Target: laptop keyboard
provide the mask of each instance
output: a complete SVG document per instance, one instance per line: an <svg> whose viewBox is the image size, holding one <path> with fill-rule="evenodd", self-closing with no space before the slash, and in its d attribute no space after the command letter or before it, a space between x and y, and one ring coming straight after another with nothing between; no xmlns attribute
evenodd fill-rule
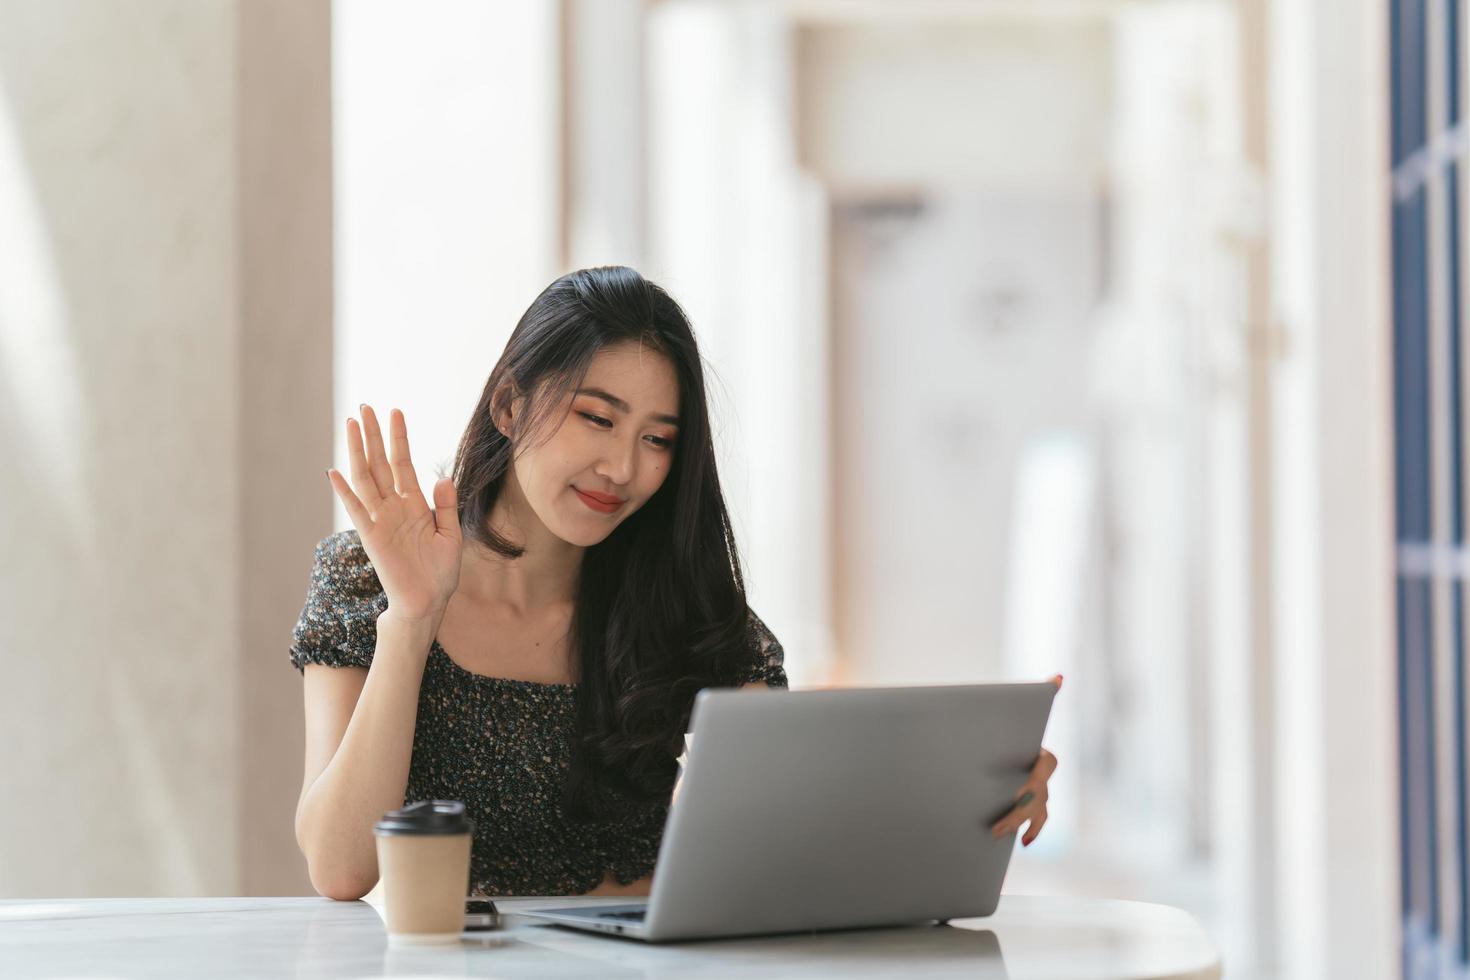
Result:
<svg viewBox="0 0 1470 980"><path fill-rule="evenodd" d="M601 913L601 917L605 918L629 920L643 920L645 917L646 910L640 908L639 910Z"/></svg>

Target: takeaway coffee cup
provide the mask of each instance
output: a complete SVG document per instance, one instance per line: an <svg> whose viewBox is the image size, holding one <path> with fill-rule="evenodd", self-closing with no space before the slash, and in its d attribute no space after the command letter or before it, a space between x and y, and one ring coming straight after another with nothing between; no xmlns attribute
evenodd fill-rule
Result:
<svg viewBox="0 0 1470 980"><path fill-rule="evenodd" d="M462 801L431 800L417 802L385 814L374 826L379 871L383 889L383 910L390 945L458 944L464 924L464 901L468 892L473 822L466 817Z"/></svg>

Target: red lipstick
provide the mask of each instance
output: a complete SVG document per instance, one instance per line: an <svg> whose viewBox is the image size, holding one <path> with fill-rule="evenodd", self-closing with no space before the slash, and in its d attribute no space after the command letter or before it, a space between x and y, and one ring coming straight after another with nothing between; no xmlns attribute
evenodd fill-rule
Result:
<svg viewBox="0 0 1470 980"><path fill-rule="evenodd" d="M610 514L618 510L625 501L621 498L612 495L582 490L574 486L573 489L577 494L584 504L595 511L605 514Z"/></svg>

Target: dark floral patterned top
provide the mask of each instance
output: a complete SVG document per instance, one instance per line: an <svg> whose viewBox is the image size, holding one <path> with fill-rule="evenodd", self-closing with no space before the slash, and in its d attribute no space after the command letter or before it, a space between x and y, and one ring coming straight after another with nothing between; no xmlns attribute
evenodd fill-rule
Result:
<svg viewBox="0 0 1470 980"><path fill-rule="evenodd" d="M568 822L559 803L575 728L575 685L498 678L473 673L454 663L436 640L431 646L421 686L406 800L462 799L475 824L471 866L471 892L492 895L579 895L599 885L609 871L620 885L639 880L653 870L668 809L667 801L618 808L624 815L591 825ZM389 604L355 529L327 536L317 547L305 606L292 634L291 663L304 674L305 664L369 667L375 650L377 617ZM753 663L745 680L787 687L782 647L753 612L749 620Z"/></svg>

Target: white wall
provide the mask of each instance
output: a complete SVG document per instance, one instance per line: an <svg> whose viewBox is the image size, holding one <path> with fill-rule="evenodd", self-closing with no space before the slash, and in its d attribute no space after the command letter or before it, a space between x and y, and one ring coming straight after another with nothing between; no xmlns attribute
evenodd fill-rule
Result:
<svg viewBox="0 0 1470 980"><path fill-rule="evenodd" d="M1241 546L1248 541L1249 463L1242 440L1249 397L1242 366L1248 328L1240 242L1250 238L1250 186L1242 155L1233 9L1229 4L1203 1L1127 7L1117 15L1111 173L1114 280L1096 356L1100 426L1109 445L1112 524L1107 586L1114 616L1107 685L1115 706L1094 734L1111 748L1088 797L1095 852L1110 853L1117 865L1149 869L1154 897L1187 905L1204 917L1234 969L1252 970L1255 946L1270 938L1252 912L1261 902L1251 815L1258 809L1249 736L1255 721L1249 696L1248 575Z"/></svg>
<svg viewBox="0 0 1470 980"><path fill-rule="evenodd" d="M909 187L1029 188L1078 185L1105 173L1110 139L1111 70L1109 17L1101 5L1089 14L1008 16L992 4L946 18L890 16L877 22L856 14L845 23L836 19L801 24L798 147L802 163L831 187L845 191Z"/></svg>
<svg viewBox="0 0 1470 980"><path fill-rule="evenodd" d="M1388 240L1386 19L1380 2L1271 3L1273 274L1277 313L1286 338L1276 380L1276 647L1277 775L1275 804L1282 974L1294 978L1382 978L1399 973L1399 904L1392 541L1391 389Z"/></svg>
<svg viewBox="0 0 1470 980"><path fill-rule="evenodd" d="M648 24L648 274L673 294L691 316L705 359L720 473L745 564L750 602L787 648L788 674L794 686L825 680L830 663L827 423L825 209L820 189L798 171L793 143L792 36L782 17L758 9L698 4L655 7Z"/></svg>
<svg viewBox="0 0 1470 980"><path fill-rule="evenodd" d="M646 194L645 151L646 131L644 9L646 0L568 0L564 7L564 135L566 266L571 269L618 264L643 269L645 254Z"/></svg>
<svg viewBox="0 0 1470 980"><path fill-rule="evenodd" d="M1089 534L1059 542L1050 535L1066 526L1059 513L1018 528L1030 502L1021 475L1029 460L1065 445L1090 458L1088 393L1093 307L1099 298L1101 195L1096 187L1037 187L1024 192L977 188L927 191L912 214L890 213L857 197L839 208L833 223L835 444L833 515L839 532L837 624L842 656L852 678L863 683L964 683L1068 673L1073 649L1042 644L1021 594L1030 590L1012 556L1039 555L1080 592ZM1060 609L1061 593L1047 594L1039 621L1076 626L1082 602ZM1076 544L1075 562L1062 554Z"/></svg>
<svg viewBox="0 0 1470 980"><path fill-rule="evenodd" d="M384 420L392 406L404 410L417 469L428 493L441 465L446 476L471 411L518 318L540 291L561 273L560 25L557 4L526 0L490 3L450 0L406 4L383 0L336 2L333 38L336 223L336 465L346 472L345 419L368 401ZM336 527L352 526L343 508L336 503Z"/></svg>

